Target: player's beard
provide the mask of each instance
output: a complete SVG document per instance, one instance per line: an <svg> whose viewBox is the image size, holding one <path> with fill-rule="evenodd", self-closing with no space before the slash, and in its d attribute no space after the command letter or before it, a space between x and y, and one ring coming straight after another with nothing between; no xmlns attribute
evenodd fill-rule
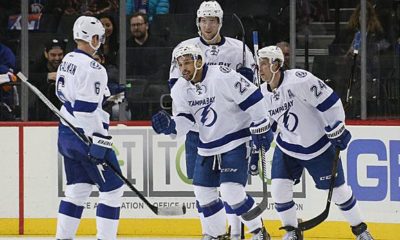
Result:
<svg viewBox="0 0 400 240"><path fill-rule="evenodd" d="M193 76L194 75L189 72L183 72L182 75L187 81L191 81L193 77Z"/></svg>

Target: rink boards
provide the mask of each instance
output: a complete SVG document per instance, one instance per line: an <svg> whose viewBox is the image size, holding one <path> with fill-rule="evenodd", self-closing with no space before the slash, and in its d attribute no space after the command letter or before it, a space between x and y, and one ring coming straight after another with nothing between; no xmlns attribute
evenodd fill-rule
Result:
<svg viewBox="0 0 400 240"><path fill-rule="evenodd" d="M200 234L200 226L196 213L192 188L186 176L184 156L183 139L173 140L166 136L156 136L149 126L134 126L119 125L111 127L111 133L114 137L114 147L124 175L152 202L161 206L165 206L182 203L186 204L188 211L183 217L161 217L154 215L127 187L124 194L119 234L125 235L164 236L191 236ZM1 194L0 203L0 235L21 234L54 234L59 201L64 196L65 178L63 171L62 158L57 151L57 128L55 124L6 124L0 126L0 177ZM375 237L381 239L395 239L400 222L400 126L349 126L353 136L352 140L347 151L342 152L342 158L347 180L359 202L364 217ZM299 217L306 220L318 215L325 208L327 193L315 189L311 178L306 173L302 182L295 187L295 199ZM321 237L340 238L351 237L350 229L338 210L333 206L327 222L306 233L307 237ZM95 234L96 191L86 204L82 222L78 234ZM281 235L280 224L270 198L271 203L263 214L263 218L269 231L275 236ZM259 177L251 177L248 182L247 191L261 202L262 187ZM272 158L273 148L267 154L267 158Z"/></svg>

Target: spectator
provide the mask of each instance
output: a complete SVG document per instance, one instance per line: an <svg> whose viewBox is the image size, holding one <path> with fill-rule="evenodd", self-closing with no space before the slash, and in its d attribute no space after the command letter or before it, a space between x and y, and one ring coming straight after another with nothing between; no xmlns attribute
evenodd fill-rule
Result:
<svg viewBox="0 0 400 240"><path fill-rule="evenodd" d="M6 83L17 80L13 74L16 64L16 58L14 54L11 49L4 45L0 43L0 77L2 74L2 79L0 82L0 121L11 121L16 119L16 113L15 108L18 104L18 97L16 87L8 85Z"/></svg>
<svg viewBox="0 0 400 240"><path fill-rule="evenodd" d="M55 38L45 43L45 48L42 57L34 64L30 70L30 80L56 107L60 107L61 103L55 94L55 89L56 73L59 65L65 54L65 50L67 39L57 39ZM30 120L42 121L55 120L59 119L38 99L36 100L30 110Z"/></svg>
<svg viewBox="0 0 400 240"><path fill-rule="evenodd" d="M128 38L126 46L129 47L156 47L165 46L165 44L161 39L153 38L149 31L149 24L147 15L143 13L137 12L136 12L131 16L130 21L130 27L131 37Z"/></svg>
<svg viewBox="0 0 400 240"><path fill-rule="evenodd" d="M129 15L135 12L139 12L147 14L149 19L149 22L151 22L155 14L168 14L169 12L169 0L141 0L137 1L133 0L126 0L126 14Z"/></svg>
<svg viewBox="0 0 400 240"><path fill-rule="evenodd" d="M116 28L117 26L112 16L110 15L103 15L98 17L102 24L105 29L105 42L101 47L102 52L104 55L105 59L104 59L106 64L111 64L116 66L119 46L118 45L117 34L118 32Z"/></svg>
<svg viewBox="0 0 400 240"><path fill-rule="evenodd" d="M64 14L67 15L91 15L89 16L104 14L110 14L117 13L119 6L118 1L116 0L87 0L83 1L79 0L65 0L60 4Z"/></svg>
<svg viewBox="0 0 400 240"><path fill-rule="evenodd" d="M284 41L280 41L275 45L281 49L284 56L284 64L282 68L283 70L287 70L290 69L290 44L288 42Z"/></svg>
<svg viewBox="0 0 400 240"><path fill-rule="evenodd" d="M384 38L384 33L383 29L373 5L367 2L367 42L368 56L373 56L389 47L389 43ZM353 52L354 37L356 32L360 31L360 6L359 4L349 19L347 28L336 37L330 47L330 55L347 55L351 56Z"/></svg>
<svg viewBox="0 0 400 240"><path fill-rule="evenodd" d="M108 14L117 13L119 6L118 1L116 0L90 0L88 1L87 1L81 5L81 13L85 15L93 15Z"/></svg>

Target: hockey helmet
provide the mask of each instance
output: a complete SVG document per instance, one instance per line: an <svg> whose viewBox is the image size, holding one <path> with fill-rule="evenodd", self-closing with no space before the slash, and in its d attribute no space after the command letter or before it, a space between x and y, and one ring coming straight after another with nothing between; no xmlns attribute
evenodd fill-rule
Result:
<svg viewBox="0 0 400 240"><path fill-rule="evenodd" d="M265 58L269 59L270 63L272 64L278 61L280 67L282 67L284 63L284 56L282 51L279 47L275 46L268 46L258 50L257 55L258 58L263 59L261 58Z"/></svg>
<svg viewBox="0 0 400 240"><path fill-rule="evenodd" d="M223 27L222 26L223 16L223 11L220 5L217 1L206 1L202 2L198 10L197 11L197 15L196 24L199 30L200 18L205 17L217 17L219 20L219 24L220 24L219 28Z"/></svg>
<svg viewBox="0 0 400 240"><path fill-rule="evenodd" d="M89 43L92 48L96 50L100 47L100 43L97 47L92 46L91 42L93 36L97 35L99 36L99 40L103 45L105 41L105 30L102 24L97 18L89 16L80 16L75 22L73 28L73 34L74 40L79 39Z"/></svg>
<svg viewBox="0 0 400 240"><path fill-rule="evenodd" d="M201 57L202 63L202 64L200 68L204 65L205 59L203 52L197 45L187 44L182 44L175 49L173 53L174 60L177 61L178 58L185 55L191 55L194 61L196 61L200 59Z"/></svg>

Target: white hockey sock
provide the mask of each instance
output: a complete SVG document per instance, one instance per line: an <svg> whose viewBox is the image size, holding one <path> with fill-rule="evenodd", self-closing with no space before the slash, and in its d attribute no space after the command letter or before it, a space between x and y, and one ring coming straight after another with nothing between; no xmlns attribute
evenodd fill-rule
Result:
<svg viewBox="0 0 400 240"><path fill-rule="evenodd" d="M75 218L62 214L58 214L57 225L56 239L74 239L80 222L80 219Z"/></svg>
<svg viewBox="0 0 400 240"><path fill-rule="evenodd" d="M205 229L206 233L207 234L214 237L217 237L222 235L225 234L226 226L225 222L226 222L225 212L222 207L218 212L210 216L204 218L204 224L206 225Z"/></svg>
<svg viewBox="0 0 400 240"><path fill-rule="evenodd" d="M120 209L119 207L111 207L101 203L97 206L96 216L97 234L97 239L108 240L112 240L116 239L117 232L118 228Z"/></svg>
<svg viewBox="0 0 400 240"><path fill-rule="evenodd" d="M227 213L228 224L231 226L231 236L236 235L241 235L241 219L235 214L229 214Z"/></svg>
<svg viewBox="0 0 400 240"><path fill-rule="evenodd" d="M356 226L363 222L361 218L360 211L357 201L353 195L352 195L350 199L344 203L343 204L339 204L337 205L341 211L346 220L350 223L351 226Z"/></svg>
<svg viewBox="0 0 400 240"><path fill-rule="evenodd" d="M83 211L83 206L78 206L72 203L65 201L61 201L60 204L59 211L57 219L57 226L56 239L74 239L79 225L81 216Z"/></svg>
<svg viewBox="0 0 400 240"><path fill-rule="evenodd" d="M291 226L297 228L298 226L297 216L296 211L296 207L294 204L293 206L286 210L282 211L277 211L278 214L281 220L283 226Z"/></svg>

